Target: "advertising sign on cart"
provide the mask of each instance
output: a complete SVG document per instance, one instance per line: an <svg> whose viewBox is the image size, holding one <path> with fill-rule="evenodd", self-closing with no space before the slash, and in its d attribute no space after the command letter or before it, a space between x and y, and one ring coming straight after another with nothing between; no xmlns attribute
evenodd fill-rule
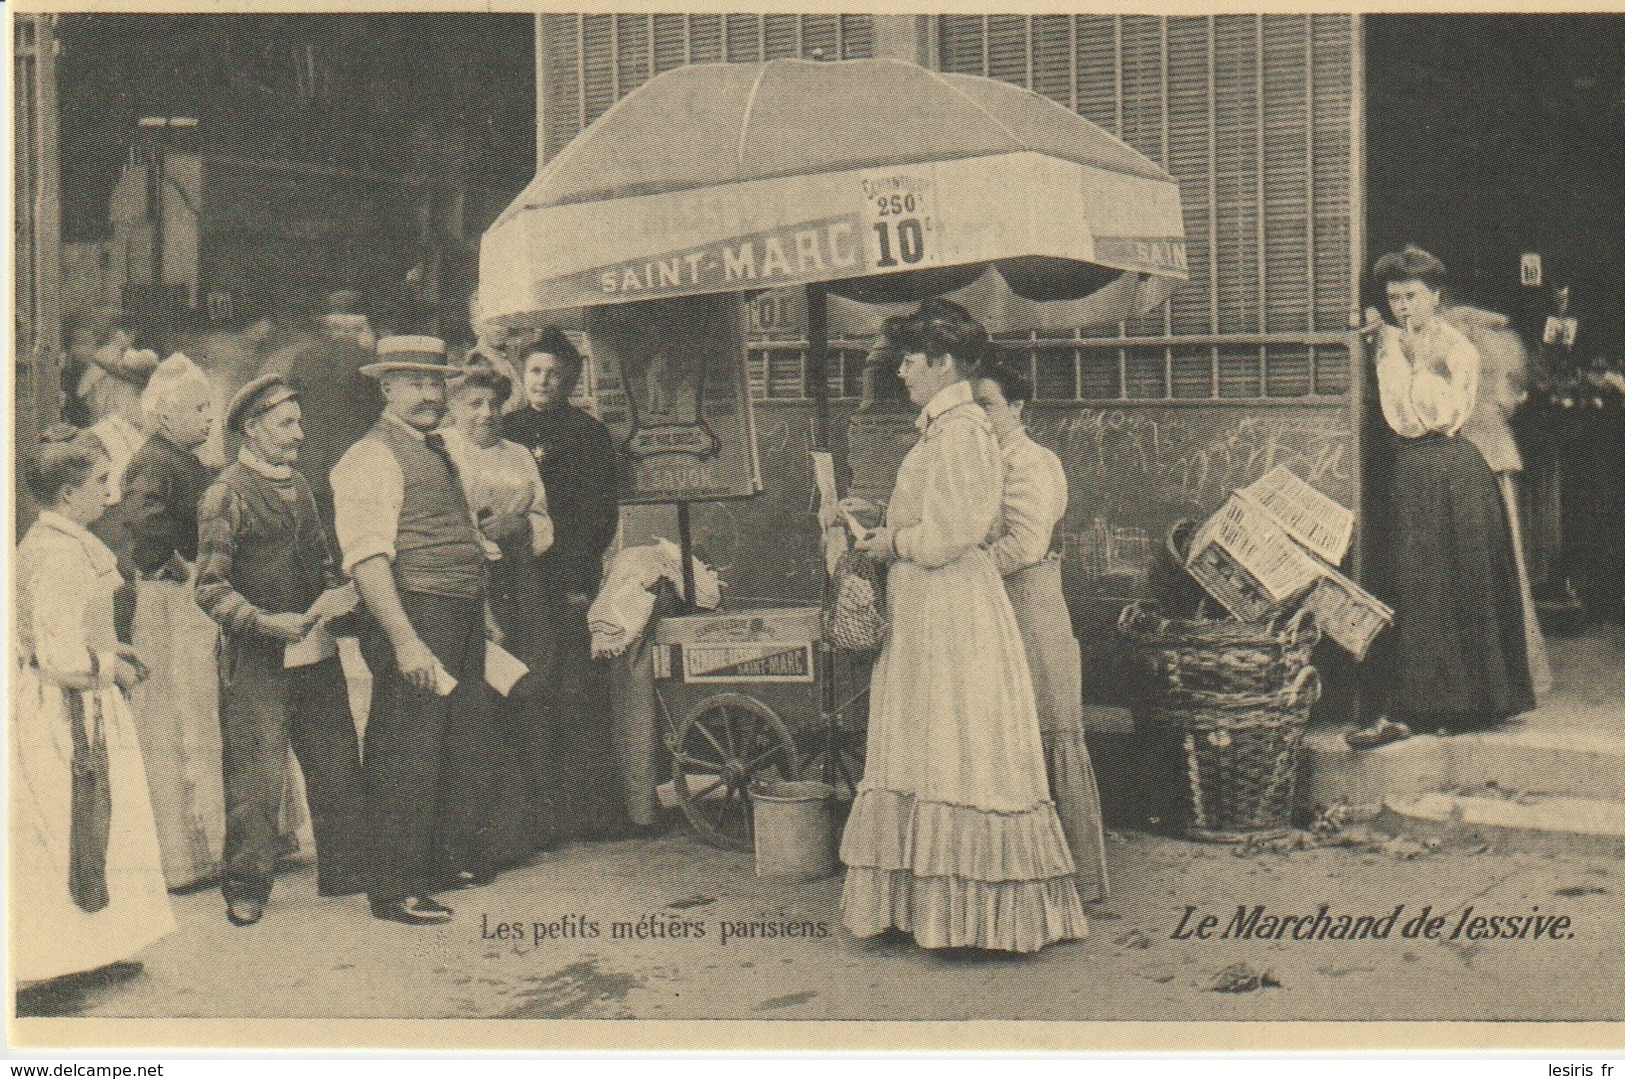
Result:
<svg viewBox="0 0 1625 1079"><path fill-rule="evenodd" d="M762 490L746 376L739 299L731 295L709 295L588 309L585 334L594 363L596 411L613 436L622 466L621 499L622 503L665 503L748 498Z"/></svg>

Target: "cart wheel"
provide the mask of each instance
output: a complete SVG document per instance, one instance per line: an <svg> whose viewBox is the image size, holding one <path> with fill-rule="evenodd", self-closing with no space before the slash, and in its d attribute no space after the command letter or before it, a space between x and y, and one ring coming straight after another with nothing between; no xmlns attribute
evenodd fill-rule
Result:
<svg viewBox="0 0 1625 1079"><path fill-rule="evenodd" d="M867 731L861 726L854 729L843 723L837 723L829 730L810 733L804 736L803 744L810 744L811 752L803 766L803 777L820 780L832 787L837 802L849 802L855 798L858 783L862 778L866 756Z"/></svg>
<svg viewBox="0 0 1625 1079"><path fill-rule="evenodd" d="M791 731L773 710L746 695L727 693L702 699L685 718L673 744L675 789L686 817L705 842L724 849L753 850L753 822L748 790L752 782L795 779L799 772L797 751Z"/></svg>

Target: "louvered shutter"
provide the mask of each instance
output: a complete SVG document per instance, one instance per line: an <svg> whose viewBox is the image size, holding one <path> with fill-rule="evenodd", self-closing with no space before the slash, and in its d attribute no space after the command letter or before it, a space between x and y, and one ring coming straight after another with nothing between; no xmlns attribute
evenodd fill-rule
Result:
<svg viewBox="0 0 1625 1079"><path fill-rule="evenodd" d="M1351 383L1343 331L1353 299L1352 162L1354 18L1346 15L1225 15L1213 17L945 15L939 24L942 69L1000 79L1044 93L1120 137L1179 178L1185 208L1190 281L1160 310L1124 326L1087 331L1078 350L1059 348L1056 340L1031 342L1044 365L1061 364L1061 372L1039 371L1040 396L1119 400L1292 398L1345 395ZM1104 337L1127 342L1106 347Z"/></svg>
<svg viewBox="0 0 1625 1079"><path fill-rule="evenodd" d="M758 62L762 60L812 55L817 49L826 60L872 57L874 40L871 16L819 15L548 14L540 16L543 41L543 157L549 159L610 106L655 75L689 63Z"/></svg>

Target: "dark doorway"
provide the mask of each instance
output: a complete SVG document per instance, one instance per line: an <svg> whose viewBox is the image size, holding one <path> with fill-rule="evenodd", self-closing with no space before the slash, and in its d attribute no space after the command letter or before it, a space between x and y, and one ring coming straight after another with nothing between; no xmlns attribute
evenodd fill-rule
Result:
<svg viewBox="0 0 1625 1079"><path fill-rule="evenodd" d="M1506 315L1532 357L1530 397L1514 423L1525 465L1521 500L1532 580L1556 631L1620 621L1625 611L1625 398L1618 373L1625 364L1625 35L1625 18L1617 15L1518 15L1367 16L1367 249L1370 259L1413 241L1439 256L1449 268L1449 299ZM1381 513L1384 433L1380 415L1373 415L1369 476L1372 514ZM1569 344L1543 341L1563 286L1579 332ZM1539 284L1524 277L1528 255L1539 255Z"/></svg>
<svg viewBox="0 0 1625 1079"><path fill-rule="evenodd" d="M1367 249L1373 256L1414 241L1445 260L1460 299L1528 322L1554 280L1563 279L1591 297L1593 330L1619 348L1621 281L1625 273L1625 18L1617 15L1499 15L1369 16L1367 23ZM1545 288L1520 285L1520 257L1525 251L1542 255Z"/></svg>

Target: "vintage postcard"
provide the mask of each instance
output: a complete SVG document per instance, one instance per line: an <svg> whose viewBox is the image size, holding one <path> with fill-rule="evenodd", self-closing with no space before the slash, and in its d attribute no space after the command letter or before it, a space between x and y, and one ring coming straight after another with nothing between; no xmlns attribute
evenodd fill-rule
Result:
<svg viewBox="0 0 1625 1079"><path fill-rule="evenodd" d="M796 6L768 11L403 3L343 9L28 2L6 13L13 66L13 455L6 851L9 1041L17 1047L1148 1049L1616 1048L1625 1042L1625 266L1625 14L1102 7L882 13Z"/></svg>

